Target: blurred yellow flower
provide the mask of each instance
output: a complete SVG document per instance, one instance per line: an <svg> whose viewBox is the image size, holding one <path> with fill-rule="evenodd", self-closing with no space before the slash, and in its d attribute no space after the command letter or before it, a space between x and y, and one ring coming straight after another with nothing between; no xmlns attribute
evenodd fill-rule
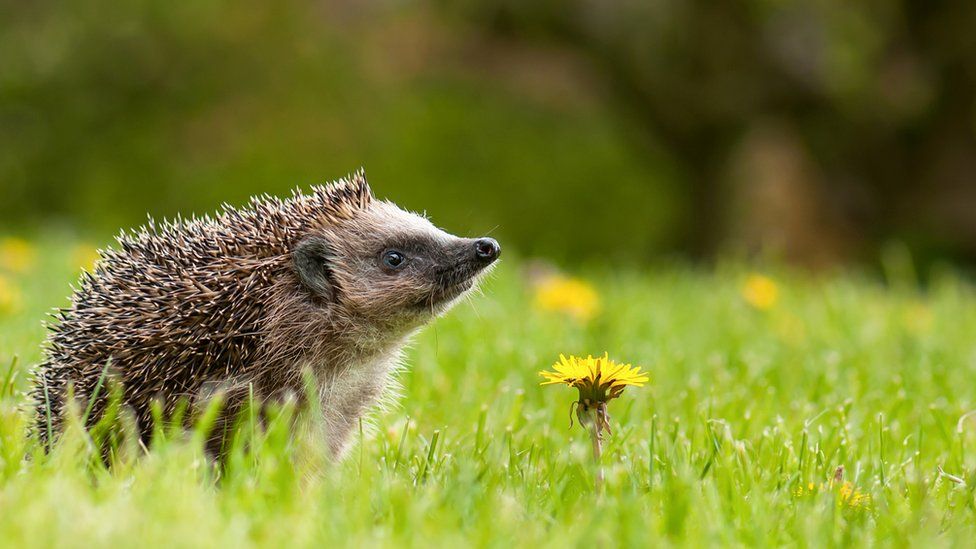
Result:
<svg viewBox="0 0 976 549"><path fill-rule="evenodd" d="M36 252L33 245L25 239L14 237L6 237L0 240L0 268L15 273L24 273L30 270L33 266L36 259Z"/></svg>
<svg viewBox="0 0 976 549"><path fill-rule="evenodd" d="M865 510L871 507L871 496L862 492L852 483L848 481L836 481L834 482L816 484L811 482L804 486L798 486L794 491L794 496L798 498L811 497L823 493L833 493L839 507L855 510Z"/></svg>
<svg viewBox="0 0 976 549"><path fill-rule="evenodd" d="M818 490L818 486L811 482L804 486L798 486L794 489L793 494L795 497L800 498L810 494L815 494Z"/></svg>
<svg viewBox="0 0 976 549"><path fill-rule="evenodd" d="M545 277L537 283L535 294L535 306L542 310L558 312L566 314L580 321L585 322L593 318L599 311L599 296L593 286L584 280L554 274Z"/></svg>
<svg viewBox="0 0 976 549"><path fill-rule="evenodd" d="M748 304L757 309L762 310L768 310L775 306L779 296L779 290L777 284L769 277L759 274L754 273L747 277L741 291L742 296Z"/></svg>
<svg viewBox="0 0 976 549"><path fill-rule="evenodd" d="M846 481L837 488L838 500L839 505L845 506L851 508L866 508L870 506L871 500L870 495L862 493L850 481Z"/></svg>
<svg viewBox="0 0 976 549"><path fill-rule="evenodd" d="M76 266L86 271L92 271L96 262L99 258L99 252L95 247L87 243L80 243L75 245L71 253L71 261L73 266Z"/></svg>
<svg viewBox="0 0 976 549"><path fill-rule="evenodd" d="M8 279L0 274L0 314L10 313L16 311L20 304L20 293L16 286Z"/></svg>
<svg viewBox="0 0 976 549"><path fill-rule="evenodd" d="M640 367L634 367L629 364L616 363L606 355L596 358L589 356L585 359L574 356L567 357L560 354L560 360L552 366L554 371L542 371L538 374L547 379L540 385L563 384L578 388L580 395L580 402L588 406L592 403L605 402L618 397L627 385L642 386L650 379L642 372Z"/></svg>

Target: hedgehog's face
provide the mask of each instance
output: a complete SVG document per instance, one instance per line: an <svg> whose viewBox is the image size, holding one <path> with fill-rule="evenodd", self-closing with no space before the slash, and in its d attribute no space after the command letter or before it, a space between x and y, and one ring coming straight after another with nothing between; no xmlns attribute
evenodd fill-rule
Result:
<svg viewBox="0 0 976 549"><path fill-rule="evenodd" d="M375 328L397 332L409 331L448 309L457 299L473 287L482 273L495 262L501 252L497 242L489 238L473 239L456 237L436 228L425 218L406 212L387 202L373 201L367 208L359 212L354 219L318 230L299 243L294 253L296 270L306 289L325 306L333 306L366 321Z"/></svg>

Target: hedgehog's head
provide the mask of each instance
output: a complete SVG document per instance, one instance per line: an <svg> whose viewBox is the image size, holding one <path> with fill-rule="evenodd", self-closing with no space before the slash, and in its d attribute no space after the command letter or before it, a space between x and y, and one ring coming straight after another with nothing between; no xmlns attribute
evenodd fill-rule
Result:
<svg viewBox="0 0 976 549"><path fill-rule="evenodd" d="M309 298L325 307L339 310L391 335L408 332L448 309L463 294L473 288L479 278L498 258L501 248L492 238L459 238L437 228L424 217L405 211L389 202L374 199L361 172L348 180L319 191L328 194L330 202L339 206L330 207L324 222L308 231L296 244L292 253L294 270Z"/></svg>

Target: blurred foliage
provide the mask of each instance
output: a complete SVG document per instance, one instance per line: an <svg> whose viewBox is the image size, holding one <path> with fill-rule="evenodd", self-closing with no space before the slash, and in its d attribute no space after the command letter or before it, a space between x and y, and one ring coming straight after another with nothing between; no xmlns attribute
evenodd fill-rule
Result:
<svg viewBox="0 0 976 549"><path fill-rule="evenodd" d="M459 2L275 2L210 0L188 3L91 0L20 2L0 0L0 210L0 233L61 224L100 235L153 218L212 211L224 202L238 204L254 193L280 194L365 167L377 193L430 215L449 230L471 234L488 232L530 254L641 259L675 250L705 256L728 246L779 252L789 259L814 265L872 256L888 239L904 240L916 256L976 259L976 184L976 50L971 41L976 5L967 2L877 1L858 3L682 0L579 2L480 0Z"/></svg>
<svg viewBox="0 0 976 549"><path fill-rule="evenodd" d="M706 254L733 240L752 247L773 246L792 260L820 264L872 254L890 238L909 242L917 255L976 259L976 75L976 47L971 30L976 26L976 3L963 1L879 0L852 3L841 0L735 0L573 1L468 0L440 5L499 35L567 49L591 61L613 104L657 139L679 169L690 204L680 239L682 248Z"/></svg>
<svg viewBox="0 0 976 549"><path fill-rule="evenodd" d="M0 33L0 147L0 179L7 200L0 202L1 229L12 230L58 219L103 232L143 222L147 211L154 217L212 211L222 203L240 204L253 193L278 193L339 177L363 165L377 194L430 214L436 222L461 233L491 232L531 253L573 254L605 248L630 255L656 250L666 243L676 198L656 165L628 145L599 102L578 99L550 102L495 85L491 76L466 69L462 59L446 50L458 39L427 13L388 9L363 14L347 8L291 2L115 2L88 0L81 2L8 3ZM624 246L617 235L630 234Z"/></svg>

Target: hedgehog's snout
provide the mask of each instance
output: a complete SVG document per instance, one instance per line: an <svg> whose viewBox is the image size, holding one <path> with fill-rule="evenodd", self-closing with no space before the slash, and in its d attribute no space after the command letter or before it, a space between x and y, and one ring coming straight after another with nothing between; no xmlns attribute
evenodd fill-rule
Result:
<svg viewBox="0 0 976 549"><path fill-rule="evenodd" d="M500 244L494 239L485 237L474 240L474 250L476 259L480 262L486 265L495 261L499 256L501 252Z"/></svg>

